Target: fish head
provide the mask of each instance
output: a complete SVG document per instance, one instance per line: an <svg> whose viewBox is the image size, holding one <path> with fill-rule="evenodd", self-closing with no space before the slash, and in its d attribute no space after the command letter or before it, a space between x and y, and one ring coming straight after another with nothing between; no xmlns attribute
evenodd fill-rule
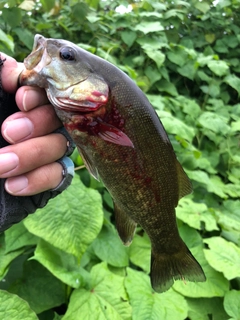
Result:
<svg viewBox="0 0 240 320"><path fill-rule="evenodd" d="M92 65L88 62L89 58L89 53L69 41L57 39L45 38L41 35L37 34L34 39L34 43L32 52L24 61L25 68L19 78L20 85L30 85L45 88L49 99L57 109L73 112L90 112L98 110L102 105L106 104L108 100L109 90L107 83L101 76L93 72Z"/></svg>
<svg viewBox="0 0 240 320"><path fill-rule="evenodd" d="M20 85L27 85L45 88L47 95L55 110L58 116L73 139L83 135L88 136L94 136L109 142L120 145L133 147L133 143L122 130L123 119L118 114L114 114L115 106L112 107L109 85L99 70L103 65L99 66L100 59L70 42L65 40L46 38L37 34L35 38L32 52L24 61L25 68L22 72L19 78Z"/></svg>

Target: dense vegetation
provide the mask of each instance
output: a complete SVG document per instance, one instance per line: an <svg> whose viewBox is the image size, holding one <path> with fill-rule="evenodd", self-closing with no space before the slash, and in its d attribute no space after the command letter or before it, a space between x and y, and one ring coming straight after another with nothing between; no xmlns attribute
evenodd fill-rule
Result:
<svg viewBox="0 0 240 320"><path fill-rule="evenodd" d="M169 291L163 294L152 293L149 280L150 242L140 227L131 246L126 249L121 243L115 230L112 202L103 185L93 180L85 169L78 170L73 182L69 189L22 223L14 226L0 236L0 319L61 319L65 320L88 319L100 319L175 320L240 319L240 102L240 8L238 0L201 1L192 0L101 1L97 0L41 1L0 0L0 50L9 54L21 61L31 52L34 34L39 33L47 37L67 39L115 64L129 75L147 95L156 110L164 125L179 159L193 183L194 193L181 200L177 209L178 225L182 237L202 266L207 276L207 283L186 283L177 281ZM81 165L81 160L75 151L73 158L76 166ZM124 14L120 9L124 7Z"/></svg>

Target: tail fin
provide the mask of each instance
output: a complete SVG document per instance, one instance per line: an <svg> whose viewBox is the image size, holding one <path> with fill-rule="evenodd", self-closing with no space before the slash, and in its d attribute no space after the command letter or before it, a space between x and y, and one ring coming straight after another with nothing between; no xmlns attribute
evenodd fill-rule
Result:
<svg viewBox="0 0 240 320"><path fill-rule="evenodd" d="M155 291L160 293L166 291L173 285L174 281L179 279L191 281L196 282L204 282L206 279L204 272L199 264L192 255L186 246L185 247L186 250L179 252L175 254L160 254L152 252L151 261L151 270L150 274L152 287Z"/></svg>

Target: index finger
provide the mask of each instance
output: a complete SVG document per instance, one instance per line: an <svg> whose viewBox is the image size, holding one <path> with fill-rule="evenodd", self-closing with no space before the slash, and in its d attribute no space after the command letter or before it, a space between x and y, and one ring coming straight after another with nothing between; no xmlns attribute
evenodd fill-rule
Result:
<svg viewBox="0 0 240 320"><path fill-rule="evenodd" d="M12 93L16 92L18 85L18 79L19 75L23 69L23 63L19 63L13 58L3 53L0 53L0 56L2 60L6 60L3 63L1 74L2 85L4 90L10 93Z"/></svg>

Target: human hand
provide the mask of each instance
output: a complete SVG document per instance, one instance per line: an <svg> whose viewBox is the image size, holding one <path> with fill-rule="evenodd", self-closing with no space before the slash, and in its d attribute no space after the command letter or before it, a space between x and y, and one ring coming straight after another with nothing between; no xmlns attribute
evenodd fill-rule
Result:
<svg viewBox="0 0 240 320"><path fill-rule="evenodd" d="M63 178L63 168L61 164L56 161L66 153L67 147L67 140L64 135L51 132L62 126L46 96L45 91L41 89L27 86L17 89L18 81L18 76L23 68L22 64L18 63L11 57L1 54L1 59L6 58L1 75L3 89L12 94L16 93L16 102L20 111L11 115L3 122L1 130L3 138L11 144L10 145L0 149L0 178L7 178L5 184L5 188L8 193L19 196L27 196L36 194L47 190L56 188L61 182Z"/></svg>

